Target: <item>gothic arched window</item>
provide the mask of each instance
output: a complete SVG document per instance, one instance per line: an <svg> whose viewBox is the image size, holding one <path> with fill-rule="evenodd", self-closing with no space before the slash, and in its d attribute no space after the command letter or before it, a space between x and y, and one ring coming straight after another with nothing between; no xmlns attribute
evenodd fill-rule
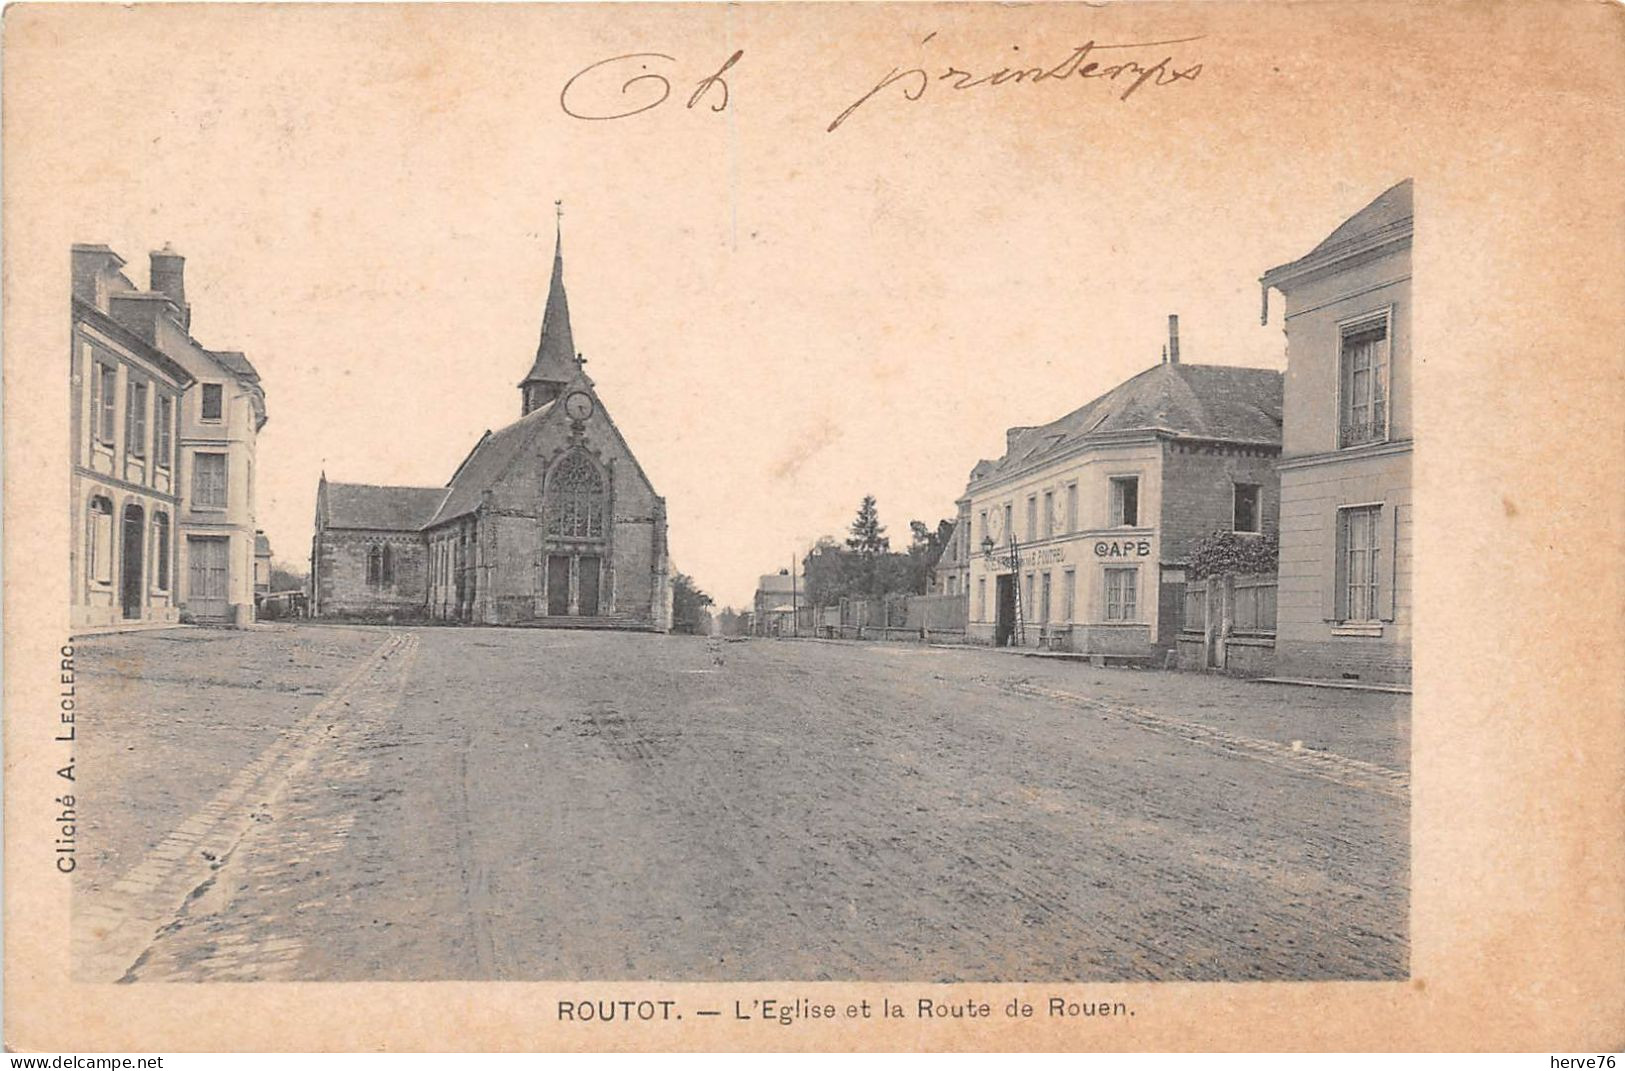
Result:
<svg viewBox="0 0 1625 1071"><path fill-rule="evenodd" d="M573 451L556 464L549 477L547 491L549 503L549 534L569 538L603 538L607 498L604 479L597 466L587 455L579 451Z"/></svg>
<svg viewBox="0 0 1625 1071"><path fill-rule="evenodd" d="M372 586L387 587L393 583L393 557L391 547L387 544L370 544L367 554L366 565L366 575L367 583Z"/></svg>

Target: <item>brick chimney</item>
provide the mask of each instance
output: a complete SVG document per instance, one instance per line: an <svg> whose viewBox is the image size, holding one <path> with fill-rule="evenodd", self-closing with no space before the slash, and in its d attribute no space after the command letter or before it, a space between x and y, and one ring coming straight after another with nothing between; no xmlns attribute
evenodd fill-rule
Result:
<svg viewBox="0 0 1625 1071"><path fill-rule="evenodd" d="M1170 314L1168 318L1168 327L1169 337L1166 355L1167 364L1178 364L1180 359L1179 354L1178 314Z"/></svg>
<svg viewBox="0 0 1625 1071"><path fill-rule="evenodd" d="M179 311L179 318L182 328L189 330L190 309L185 299L184 280L184 257L173 250L167 241L162 250L150 252L150 269L149 284L152 291L164 294L171 300Z"/></svg>

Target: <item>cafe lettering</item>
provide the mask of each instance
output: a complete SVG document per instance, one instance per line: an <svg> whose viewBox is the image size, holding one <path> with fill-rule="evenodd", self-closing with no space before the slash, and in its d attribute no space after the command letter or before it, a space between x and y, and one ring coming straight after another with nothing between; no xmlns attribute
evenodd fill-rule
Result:
<svg viewBox="0 0 1625 1071"><path fill-rule="evenodd" d="M1126 539L1096 540L1093 545L1093 553L1098 558L1149 558L1152 553L1152 540L1143 539Z"/></svg>

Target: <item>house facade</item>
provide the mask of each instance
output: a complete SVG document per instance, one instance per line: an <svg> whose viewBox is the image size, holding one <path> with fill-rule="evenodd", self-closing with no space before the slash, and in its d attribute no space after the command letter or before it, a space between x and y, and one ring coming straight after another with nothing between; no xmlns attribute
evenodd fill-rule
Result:
<svg viewBox="0 0 1625 1071"><path fill-rule="evenodd" d="M797 631L795 615L803 599L798 598L798 581L787 569L778 573L761 575L753 599L752 623L755 634L765 636L790 635Z"/></svg>
<svg viewBox="0 0 1625 1071"><path fill-rule="evenodd" d="M70 628L81 630L148 624L172 624L180 622L179 556L176 524L181 511L179 433L182 402L195 377L140 332L140 308L119 297L137 290L122 271L125 261L104 245L75 245L72 250L72 324L70 337L71 459Z"/></svg>
<svg viewBox="0 0 1625 1071"><path fill-rule="evenodd" d="M454 622L670 630L672 597L665 506L604 406L573 347L560 247L556 249L540 344L529 372L520 383L521 417L505 427L485 433L443 487L407 487L328 482L324 473L319 487L312 564L312 615L402 619L415 617Z"/></svg>
<svg viewBox="0 0 1625 1071"><path fill-rule="evenodd" d="M1267 323L1269 290L1283 294L1288 363L1280 475L1282 506L1276 671L1281 676L1407 683L1411 674L1411 535L1413 430L1411 340L1412 182L1408 179L1384 192L1301 258L1268 270L1262 278Z"/></svg>
<svg viewBox="0 0 1625 1071"><path fill-rule="evenodd" d="M1262 536L1276 526L1280 498L1274 466L1280 451L1282 375L1270 369L1181 364L1175 318L1170 318L1170 346L1164 361L1047 426L1009 428L1004 456L976 464L960 503L960 528L969 534L963 581L969 594L967 637L971 642L1041 646L1108 659L1156 661L1173 651L1180 628L1187 554L1197 540L1218 529Z"/></svg>

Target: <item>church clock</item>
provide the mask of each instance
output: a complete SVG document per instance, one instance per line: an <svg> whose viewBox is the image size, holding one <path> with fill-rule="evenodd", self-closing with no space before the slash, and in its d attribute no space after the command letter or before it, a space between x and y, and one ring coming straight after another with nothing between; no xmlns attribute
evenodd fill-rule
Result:
<svg viewBox="0 0 1625 1071"><path fill-rule="evenodd" d="M577 390L567 395L564 401L565 411L572 420L579 422L583 422L591 416L594 410L594 404L592 399L586 392Z"/></svg>

